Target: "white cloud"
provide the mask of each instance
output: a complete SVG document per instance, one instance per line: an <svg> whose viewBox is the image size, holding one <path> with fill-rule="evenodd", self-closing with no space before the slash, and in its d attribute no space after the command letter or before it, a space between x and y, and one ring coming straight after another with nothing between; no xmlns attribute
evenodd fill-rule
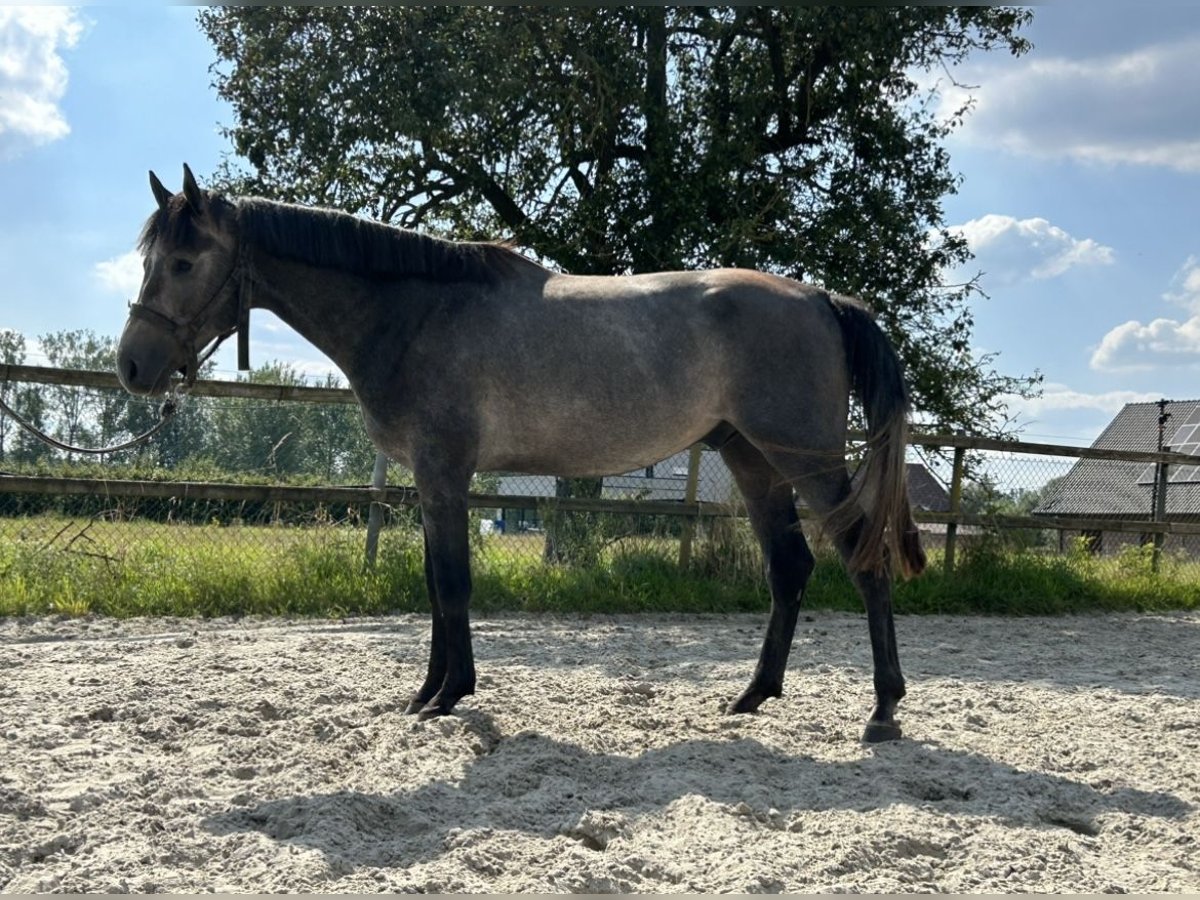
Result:
<svg viewBox="0 0 1200 900"><path fill-rule="evenodd" d="M1163 294L1163 298L1168 301L1184 307L1196 313L1200 313L1200 259L1191 254L1173 277L1169 290Z"/></svg>
<svg viewBox="0 0 1200 900"><path fill-rule="evenodd" d="M949 229L964 236L976 258L970 265L983 270L989 283L1014 283L1028 278L1045 279L1056 277L1075 267L1111 264L1114 258L1114 250L1090 238L1079 239L1041 217L1018 219L1008 215L988 214Z"/></svg>
<svg viewBox="0 0 1200 900"><path fill-rule="evenodd" d="M943 89L940 108L944 115L956 109L973 93L976 105L958 136L973 143L998 146L1020 154L1114 164L1119 163L1160 166L1187 172L1200 172L1200 48L1200 37L1190 36L1179 40L1152 44L1138 50L1083 59L1039 58L1036 50L1019 66L982 65L957 75L960 79L982 85L976 92L954 87Z"/></svg>
<svg viewBox="0 0 1200 900"><path fill-rule="evenodd" d="M134 250L117 257L95 264L93 271L95 278L105 290L131 298L137 295L143 278L143 266L141 254Z"/></svg>
<svg viewBox="0 0 1200 900"><path fill-rule="evenodd" d="M1172 277L1168 290L1162 294L1163 299L1185 308L1192 316L1180 319L1160 317L1147 322L1130 320L1116 326L1106 333L1089 361L1092 369L1104 371L1124 371L1200 365L1200 259L1191 254Z"/></svg>
<svg viewBox="0 0 1200 900"><path fill-rule="evenodd" d="M75 46L83 27L76 10L68 7L46 6L0 6L0 159L14 157L31 148L63 138L69 133L70 128L58 105L66 90L68 78L67 67L58 51Z"/></svg>
<svg viewBox="0 0 1200 900"><path fill-rule="evenodd" d="M1049 384L1044 387L1041 397L1032 398L1012 397L1008 405L1010 412L1031 416L1038 416L1048 412L1070 410L1094 410L1113 415L1129 403L1153 401L1159 399L1160 394L1125 390L1118 390L1095 393L1079 391L1062 384Z"/></svg>
<svg viewBox="0 0 1200 900"><path fill-rule="evenodd" d="M1142 370L1165 366L1192 366L1200 363L1200 315L1181 321L1165 318L1157 318L1147 323L1131 320L1115 327L1106 334L1092 356L1090 364L1093 369L1110 371L1127 370Z"/></svg>

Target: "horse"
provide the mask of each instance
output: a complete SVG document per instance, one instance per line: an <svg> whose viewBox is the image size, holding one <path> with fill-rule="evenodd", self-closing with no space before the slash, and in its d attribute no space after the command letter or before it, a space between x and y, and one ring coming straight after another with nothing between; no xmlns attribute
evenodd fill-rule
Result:
<svg viewBox="0 0 1200 900"><path fill-rule="evenodd" d="M360 404L366 431L379 450L411 470L418 491L432 626L427 671L405 710L423 719L447 714L477 686L469 619L468 486L474 472L500 470L567 477L595 477L642 468L700 441L717 449L733 475L763 554L771 604L766 633L750 684L726 709L731 713L754 713L766 699L779 697L801 603L815 560L798 522L796 493L821 517L866 608L874 668L875 705L862 737L870 743L902 737L895 711L906 690L897 651L891 596L893 574L916 575L926 565L907 495L904 461L910 403L898 355L863 302L774 274L736 268L611 276L579 276L554 272L501 243L449 241L335 211L201 189L185 163L182 192L172 193L150 172L156 206L138 238L145 275L118 344L118 380L133 395L162 395L180 373L186 385L195 380L204 350L237 333L240 368L248 368L249 309L267 308L328 356L343 372ZM858 397L868 426L865 457L852 479L846 453L851 396Z"/></svg>

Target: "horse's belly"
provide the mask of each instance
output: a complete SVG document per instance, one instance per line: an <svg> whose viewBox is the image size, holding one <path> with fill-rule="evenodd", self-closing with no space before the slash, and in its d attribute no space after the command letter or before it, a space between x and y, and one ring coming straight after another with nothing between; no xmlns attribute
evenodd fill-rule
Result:
<svg viewBox="0 0 1200 900"><path fill-rule="evenodd" d="M480 471L505 471L573 477L595 477L623 473L646 467L679 452L699 440L717 426L717 419L698 418L689 423L670 423L628 420L607 425L580 422L571 427L548 430L544 424L512 422L495 430L490 429L480 447L480 458L477 467Z"/></svg>

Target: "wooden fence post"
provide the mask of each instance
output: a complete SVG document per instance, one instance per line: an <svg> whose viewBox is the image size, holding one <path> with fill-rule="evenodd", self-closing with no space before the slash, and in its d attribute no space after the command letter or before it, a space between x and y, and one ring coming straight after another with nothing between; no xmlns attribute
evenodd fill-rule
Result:
<svg viewBox="0 0 1200 900"><path fill-rule="evenodd" d="M690 448L684 501L686 505L695 504L697 495L699 467L701 459L701 444L695 444ZM680 569L686 569L690 564L694 534L695 519L689 516L683 520L678 563Z"/></svg>
<svg viewBox="0 0 1200 900"><path fill-rule="evenodd" d="M956 516L961 513L962 485L964 471L965 447L957 446L954 451L950 497L950 513ZM952 521L947 524L944 559L944 571L946 575L952 575L955 563L958 521Z"/></svg>
<svg viewBox="0 0 1200 900"><path fill-rule="evenodd" d="M383 517L383 504L374 500L370 503L367 530L365 559L367 568L373 568L376 561L379 536L382 527ZM386 487L388 460L387 455L381 452L377 452L373 470L372 487L377 490L381 490Z"/></svg>

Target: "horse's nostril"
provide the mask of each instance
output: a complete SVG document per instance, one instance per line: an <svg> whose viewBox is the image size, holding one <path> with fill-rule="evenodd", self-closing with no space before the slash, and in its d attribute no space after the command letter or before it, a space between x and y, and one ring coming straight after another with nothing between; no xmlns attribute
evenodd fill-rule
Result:
<svg viewBox="0 0 1200 900"><path fill-rule="evenodd" d="M126 367L126 379L127 383L133 383L137 373L137 368L136 363L132 360L128 360Z"/></svg>

